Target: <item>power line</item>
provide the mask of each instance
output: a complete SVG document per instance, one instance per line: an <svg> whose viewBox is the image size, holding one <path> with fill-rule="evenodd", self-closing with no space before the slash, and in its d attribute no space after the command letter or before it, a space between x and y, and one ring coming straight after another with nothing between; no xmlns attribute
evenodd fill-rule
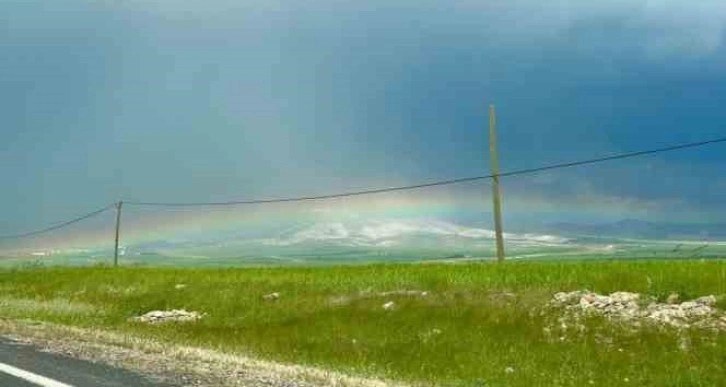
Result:
<svg viewBox="0 0 726 387"><path fill-rule="evenodd" d="M124 201L124 204L142 206L159 206L178 207L201 206L218 206L239 205L262 204L318 200L383 193L437 186L454 184L490 178L492 176L478 176L426 183L414 185L365 190L352 192L312 196L306 196L290 198L252 200L240 201L216 202L199 202L177 203L151 202L142 202Z"/></svg>
<svg viewBox="0 0 726 387"><path fill-rule="evenodd" d="M175 203L153 202L137 202L129 201L123 203L129 205L148 206L186 207L195 206L218 206L262 204L319 200L375 194L382 193L417 189L429 187L449 185L493 178L493 175L480 176L452 179L413 185L356 191L333 194L287 198L220 202ZM528 174L549 170L585 165L640 156L703 146L726 142L726 137L704 141L682 144L648 150L625 153L573 162L553 164L539 167L510 171L499 174L500 177L504 177ZM1 235L0 239L18 239L42 234L69 226L100 214L115 206L115 203L67 221L39 230L11 235Z"/></svg>
<svg viewBox="0 0 726 387"><path fill-rule="evenodd" d="M592 164L602 162L635 157L684 149L704 146L719 143L726 142L726 137L704 141L682 144L648 150L625 153L585 160L551 165L502 173L499 177L533 173L549 170Z"/></svg>
<svg viewBox="0 0 726 387"><path fill-rule="evenodd" d="M210 206L220 206L243 205L262 204L319 200L375 194L424 188L429 187L449 185L493 178L493 174L481 176L469 177L404 186L364 190L332 194L286 198L217 202L193 202L181 203L159 202L144 202L124 201L124 204L142 206L175 207ZM726 137L711 140L681 144L648 150L624 153L572 162L554 164L538 167L500 173L499 177L504 177L535 173L550 170L591 164L646 155L691 148L701 147L718 143L726 142Z"/></svg>
<svg viewBox="0 0 726 387"><path fill-rule="evenodd" d="M0 236L0 239L16 239L28 237L46 233L52 231L72 225L100 214L104 212L113 207L113 205L109 205L97 210L78 217L71 220L67 221L42 229L35 231L28 232L19 234L9 235L4 235Z"/></svg>

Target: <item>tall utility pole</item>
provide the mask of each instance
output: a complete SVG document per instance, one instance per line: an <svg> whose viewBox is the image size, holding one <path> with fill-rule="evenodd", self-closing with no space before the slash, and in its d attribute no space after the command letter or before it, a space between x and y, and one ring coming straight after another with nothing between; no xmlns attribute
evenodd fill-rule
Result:
<svg viewBox="0 0 726 387"><path fill-rule="evenodd" d="M118 266L118 260L119 240L120 226L122 206L123 206L123 201L119 201L116 205L116 213L117 211L116 218L115 238L114 259L114 266Z"/></svg>
<svg viewBox="0 0 726 387"><path fill-rule="evenodd" d="M497 259L500 263L504 261L505 257L502 224L501 197L499 178L499 166L497 149L496 126L496 117L494 105L490 105L489 112L489 142L490 158L492 174L492 187L493 209L494 220L496 240Z"/></svg>

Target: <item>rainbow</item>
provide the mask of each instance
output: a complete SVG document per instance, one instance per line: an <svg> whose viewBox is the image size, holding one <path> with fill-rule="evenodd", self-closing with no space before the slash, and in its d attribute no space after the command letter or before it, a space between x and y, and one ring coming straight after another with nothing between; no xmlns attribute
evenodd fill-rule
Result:
<svg viewBox="0 0 726 387"><path fill-rule="evenodd" d="M455 219L467 215L489 213L491 203L489 193L481 189L455 192L449 189L433 189L418 191L400 192L314 201L252 205L196 207L146 207L126 206L122 212L121 246L130 246L144 242L182 240L194 236L213 236L220 233L237 230L245 230L301 222L376 219ZM556 216L566 219L573 216L599 218L608 215L614 218L640 216L648 209L632 201L585 197L574 200L570 198L554 199L512 193L504 199L505 215L518 214L535 218L539 216ZM74 248L81 249L98 249L109 248L113 245L114 213L109 211L88 224L23 241L19 244L25 251Z"/></svg>

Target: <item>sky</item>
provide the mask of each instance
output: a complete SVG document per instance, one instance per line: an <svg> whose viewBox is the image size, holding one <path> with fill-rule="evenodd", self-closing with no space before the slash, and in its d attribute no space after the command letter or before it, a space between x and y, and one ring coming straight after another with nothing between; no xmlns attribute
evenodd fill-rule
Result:
<svg viewBox="0 0 726 387"><path fill-rule="evenodd" d="M322 194L488 174L487 106L497 105L501 170L505 171L726 136L726 5L720 1L491 1L372 0L366 1L106 0L4 0L0 6L0 178L0 235L41 228L120 200L173 202L234 200ZM559 215L563 218L611 219L632 218L713 223L726 221L725 144L635 159L503 179L505 220ZM407 201L427 207L443 196L465 208L480 197L476 209L489 204L487 184L470 184L434 191L413 191ZM357 199L363 208L384 206L372 197ZM304 208L317 212L328 204L316 203Z"/></svg>

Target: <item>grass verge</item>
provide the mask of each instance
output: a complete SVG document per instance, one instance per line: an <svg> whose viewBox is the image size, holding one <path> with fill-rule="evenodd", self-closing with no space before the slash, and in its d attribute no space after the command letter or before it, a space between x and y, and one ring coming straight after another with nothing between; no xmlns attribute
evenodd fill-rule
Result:
<svg viewBox="0 0 726 387"><path fill-rule="evenodd" d="M409 383L454 386L514 386L651 385L655 386L716 385L726 379L726 334L718 332L647 326L636 331L597 318L586 320L584 331L551 333L558 312L544 307L554 292L587 289L598 292L634 291L663 299L675 291L684 299L711 294L726 295L726 261L601 261L597 262L511 262L503 265L477 264L376 265L347 267L223 269L113 268L38 268L0 271L0 316L10 319L31 319L84 328L105 329L163 342L201 347L281 362L309 365L364 376L376 376ZM148 325L128 320L149 310L182 308L207 313L200 322ZM264 300L263 295L276 292L281 296L275 300ZM391 309L382 306L393 301Z"/></svg>

